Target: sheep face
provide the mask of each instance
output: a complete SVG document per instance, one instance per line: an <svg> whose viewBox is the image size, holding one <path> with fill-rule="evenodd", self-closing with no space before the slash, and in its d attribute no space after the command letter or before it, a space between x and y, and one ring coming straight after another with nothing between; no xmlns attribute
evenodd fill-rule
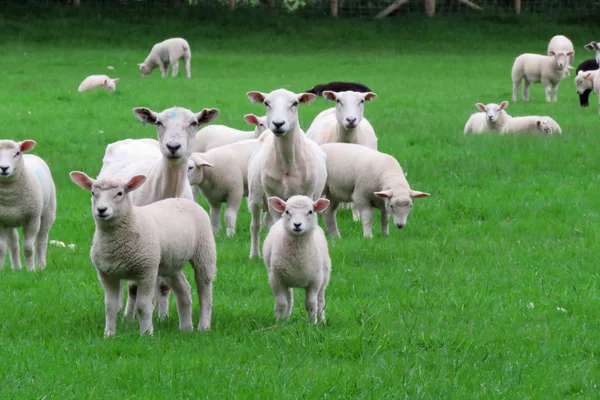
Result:
<svg viewBox="0 0 600 400"><path fill-rule="evenodd" d="M600 64L600 43L594 42L592 42L584 46L588 50L595 51L595 59L598 64Z"/></svg>
<svg viewBox="0 0 600 400"><path fill-rule="evenodd" d="M282 220L285 228L290 234L299 236L313 231L318 224L317 212L322 212L329 206L329 200L322 198L314 202L309 197L297 195L292 197L286 202L277 197L269 197L268 200L269 205L279 212L283 213Z"/></svg>
<svg viewBox="0 0 600 400"><path fill-rule="evenodd" d="M193 153L188 161L188 180L191 185L199 185L203 181L204 173L204 168L208 167L210 168L214 166L208 162L201 157L198 153Z"/></svg>
<svg viewBox="0 0 600 400"><path fill-rule="evenodd" d="M275 135L280 137L285 135L290 131L294 129L298 126L298 119L297 108L300 103L310 104L316 97L314 94L306 93L296 94L284 89L277 89L268 94L254 91L247 93L248 98L254 103L261 103L265 104L267 122L267 126Z"/></svg>
<svg viewBox="0 0 600 400"><path fill-rule="evenodd" d="M536 125L540 131L548 135L552 135L553 134L553 130L551 124L549 120L544 118L545 119L538 120L536 121Z"/></svg>
<svg viewBox="0 0 600 400"><path fill-rule="evenodd" d="M576 77L575 76L575 81L576 89L579 94L583 94L587 90L589 90L593 88L594 73L590 71L579 71Z"/></svg>
<svg viewBox="0 0 600 400"><path fill-rule="evenodd" d="M115 91L116 89L116 83L118 82L119 78L114 78L116 79L105 79L103 83L103 88L108 91Z"/></svg>
<svg viewBox="0 0 600 400"><path fill-rule="evenodd" d="M0 179L2 180L11 178L20 174L24 167L23 152L30 150L36 145L36 142L32 140L25 140L21 142L15 142L11 140L0 140Z"/></svg>
<svg viewBox="0 0 600 400"><path fill-rule="evenodd" d="M336 118L339 124L346 129L353 129L357 127L363 119L364 113L364 104L365 102L374 100L378 96L373 92L362 93L351 91L341 92L325 91L322 94L325 99L336 102Z"/></svg>
<svg viewBox="0 0 600 400"><path fill-rule="evenodd" d="M140 72L143 77L146 77L150 75L152 71L152 69L147 66L143 63L139 63L141 64L138 64L139 70Z"/></svg>
<svg viewBox="0 0 600 400"><path fill-rule="evenodd" d="M255 125L255 131L254 129L255 137L257 138L265 131L268 129L267 124L267 116L259 117L253 114L248 114L243 117L248 124Z"/></svg>
<svg viewBox="0 0 600 400"><path fill-rule="evenodd" d="M499 105L494 103L490 103L484 106L482 103L476 103L476 107L482 112L486 113L486 119L491 122L496 122L499 118L501 113L508 105L508 101L504 101Z"/></svg>
<svg viewBox="0 0 600 400"><path fill-rule="evenodd" d="M430 194L411 190L387 190L379 192L374 192L375 196L383 198L386 212L391 215L397 228L401 229L406 225L408 216L412 208L412 198L421 198L430 196Z"/></svg>
<svg viewBox="0 0 600 400"><path fill-rule="evenodd" d="M573 51L570 51L566 53L562 52L555 52L551 50L549 54L554 57L554 60L556 65L558 69L561 69L565 68L568 64L569 58L572 54L573 56Z"/></svg>
<svg viewBox="0 0 600 400"><path fill-rule="evenodd" d="M176 164L187 162L193 148L196 133L199 128L209 123L220 114L218 109L203 109L200 113L195 113L185 108L175 107L157 113L145 107L138 107L133 110L134 115L143 123L154 124L157 128L159 145L161 152L165 158Z"/></svg>

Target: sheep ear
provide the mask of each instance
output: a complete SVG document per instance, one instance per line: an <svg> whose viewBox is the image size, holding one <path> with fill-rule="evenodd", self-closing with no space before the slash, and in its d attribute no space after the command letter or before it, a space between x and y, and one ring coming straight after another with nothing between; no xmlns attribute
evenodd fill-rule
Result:
<svg viewBox="0 0 600 400"><path fill-rule="evenodd" d="M574 70L577 69L569 65L567 65L567 69L572 70Z"/></svg>
<svg viewBox="0 0 600 400"><path fill-rule="evenodd" d="M335 101L337 98L337 93L336 93L332 91L324 91L323 90L322 95L326 100Z"/></svg>
<svg viewBox="0 0 600 400"><path fill-rule="evenodd" d="M384 190L386 191L374 192L374 193L377 197L386 198L391 198L393 194L394 193L390 190Z"/></svg>
<svg viewBox="0 0 600 400"><path fill-rule="evenodd" d="M297 99L299 103L307 104L307 105L311 103L315 100L316 96L315 94L309 93L302 93L298 95Z"/></svg>
<svg viewBox="0 0 600 400"><path fill-rule="evenodd" d="M253 114L246 114L244 117L245 121L249 124L254 125L259 125L260 123L257 116Z"/></svg>
<svg viewBox="0 0 600 400"><path fill-rule="evenodd" d="M94 182L95 181L83 172L77 171L73 171L69 173L71 180L80 187L86 190L90 191Z"/></svg>
<svg viewBox="0 0 600 400"><path fill-rule="evenodd" d="M486 110L485 105L481 103L476 103L475 105L477 109L479 109L481 111L485 112Z"/></svg>
<svg viewBox="0 0 600 400"><path fill-rule="evenodd" d="M370 101L374 100L379 96L373 92L366 92L363 97L365 101L369 102Z"/></svg>
<svg viewBox="0 0 600 400"><path fill-rule="evenodd" d="M209 167L213 167L213 165L204 159L199 155L195 154L192 154L190 157L191 161L192 160L196 167L200 167L204 166Z"/></svg>
<svg viewBox="0 0 600 400"><path fill-rule="evenodd" d="M502 111L503 110L509 105L509 102L507 101L503 101L500 105L499 109Z"/></svg>
<svg viewBox="0 0 600 400"><path fill-rule="evenodd" d="M323 198L321 198L319 199L313 203L314 211L317 212L321 212L325 210L329 206L330 202L330 200Z"/></svg>
<svg viewBox="0 0 600 400"><path fill-rule="evenodd" d="M592 72L589 72L583 77L586 78L590 77L591 73ZM582 72L581 70L580 72Z"/></svg>
<svg viewBox="0 0 600 400"><path fill-rule="evenodd" d="M413 198L423 198L428 197L431 195L428 193L411 190L410 191L410 197Z"/></svg>
<svg viewBox="0 0 600 400"><path fill-rule="evenodd" d="M285 211L286 207L286 202L279 198L279 197L274 196L268 198L268 202L271 207L282 214Z"/></svg>
<svg viewBox="0 0 600 400"><path fill-rule="evenodd" d="M551 56L556 56L556 53L552 50L550 50L549 53Z"/></svg>
<svg viewBox="0 0 600 400"><path fill-rule="evenodd" d="M36 142L32 140L25 140L21 142L20 141L19 146L21 151L24 152L28 151L32 149L36 146Z"/></svg>
<svg viewBox="0 0 600 400"><path fill-rule="evenodd" d="M541 126L541 121L539 120L536 121L536 126L539 126L537 127Z"/></svg>
<svg viewBox="0 0 600 400"><path fill-rule="evenodd" d="M144 66L146 64L142 63L138 63L137 65L140 67Z"/></svg>
<svg viewBox="0 0 600 400"><path fill-rule="evenodd" d="M146 181L146 176L144 175L136 175L129 180L125 186L125 188L126 192L130 192L137 189L138 188Z"/></svg>
<svg viewBox="0 0 600 400"><path fill-rule="evenodd" d="M197 116L197 118L199 126L207 125L208 124L216 118L219 114L219 110L215 108L205 108L195 116Z"/></svg>
<svg viewBox="0 0 600 400"><path fill-rule="evenodd" d="M119 78L114 78L116 79L112 79L113 83L117 83L119 80Z"/></svg>
<svg viewBox="0 0 600 400"><path fill-rule="evenodd" d="M570 56L574 54L574 52L572 51L570 51L566 53L566 56Z"/></svg>
<svg viewBox="0 0 600 400"><path fill-rule="evenodd" d="M103 83L103 85L107 85L108 81L106 78Z"/></svg>
<svg viewBox="0 0 600 400"><path fill-rule="evenodd" d="M134 116L135 115L145 126L145 124L149 124L156 125L157 120L158 116L155 112L145 107L137 107L133 109Z"/></svg>
<svg viewBox="0 0 600 400"><path fill-rule="evenodd" d="M265 99L267 95L268 94L256 91L251 91L247 93L247 96L253 104L260 103L260 104L264 103Z"/></svg>

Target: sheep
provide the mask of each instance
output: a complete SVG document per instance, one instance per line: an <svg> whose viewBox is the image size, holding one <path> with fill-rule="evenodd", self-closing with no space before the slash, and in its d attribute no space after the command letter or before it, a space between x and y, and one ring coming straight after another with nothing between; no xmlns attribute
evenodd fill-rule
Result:
<svg viewBox="0 0 600 400"><path fill-rule="evenodd" d="M78 88L78 92L82 92L90 90L97 88L103 88L108 91L116 91L116 84L119 80L119 78L112 79L106 75L92 75L85 78L81 83Z"/></svg>
<svg viewBox="0 0 600 400"><path fill-rule="evenodd" d="M0 140L0 271L5 262L7 243L9 251L12 270L22 270L20 255L19 241L17 228L22 227L23 233L23 251L27 271L33 271L37 266L43 270L46 266L46 255L48 243L48 235L55 219L56 211L56 194L55 185L48 165L39 156L22 153L29 151L35 147L36 142L32 140L24 140L20 142L9 140Z"/></svg>
<svg viewBox="0 0 600 400"><path fill-rule="evenodd" d="M329 91L340 92L344 91L367 92L371 92L373 91L363 84L359 83L347 82L331 82L326 84L319 84L308 90L304 93L311 93L316 95L321 96L324 91Z"/></svg>
<svg viewBox="0 0 600 400"><path fill-rule="evenodd" d="M194 152L205 152L214 148L243 140L253 139L257 139L263 132L267 130L267 125L266 116L258 117L253 114L248 114L243 117L247 123L255 126L254 131L242 131L222 125L210 125L199 130L196 135L194 147Z"/></svg>
<svg viewBox="0 0 600 400"><path fill-rule="evenodd" d="M167 198L180 197L194 200L190 184L187 179L188 159L191 154L196 131L199 127L209 123L220 114L218 109L204 109L198 114L184 108L174 107L158 113L143 107L132 109L134 114L142 123L156 125L159 141L152 139L122 140L108 145L103 160L103 166L97 178L100 179L106 176L128 180L135 175L146 174L146 184L139 190L132 192L131 199L134 205L143 206ZM158 316L162 319L168 315L169 287L158 282L157 290ZM127 300L125 315L129 320L135 316L135 284L129 287L130 295Z"/></svg>
<svg viewBox="0 0 600 400"><path fill-rule="evenodd" d="M576 72L579 76L579 71L594 71L600 69L598 62L594 59L590 59L583 62L576 67ZM591 87L586 89L581 92L578 91L579 96L580 100L580 106L585 107L589 106L589 95L593 89ZM576 75L575 80L576 84L576 88L578 88L577 83L578 78Z"/></svg>
<svg viewBox="0 0 600 400"><path fill-rule="evenodd" d="M187 199L175 198L166 199L141 207L134 206L129 194L141 186L146 180L145 175L137 175L128 180L110 177L94 180L83 172L73 171L69 174L74 183L92 193L92 213L96 224L90 255L105 293L105 307L106 323L104 332L105 338L116 335L116 316L120 307L121 280L136 281L135 307L139 317L141 334L153 334L152 318L154 289L159 276L164 277L175 292L179 317L179 326L182 331L192 331L192 301L190 287L183 272L184 265L188 262L193 266L200 307L199 331L210 330L212 306L212 284L216 274L216 245L210 227L208 214L196 203Z"/></svg>
<svg viewBox="0 0 600 400"><path fill-rule="evenodd" d="M508 101L503 101L500 105L492 103L485 105L481 103L476 103L475 105L481 112L472 114L465 125L463 134L472 133L501 132L502 128L512 117L504 111L508 105Z"/></svg>
<svg viewBox="0 0 600 400"><path fill-rule="evenodd" d="M187 79L191 78L191 50L187 41L182 38L171 38L158 43L153 46L149 54L143 62L138 64L140 72L143 77L149 76L158 65L163 78L168 76L168 69L170 64L172 69L172 77L178 76L179 61L183 58Z"/></svg>
<svg viewBox="0 0 600 400"><path fill-rule="evenodd" d="M524 116L520 117L512 117L504 126L500 134L515 133L540 133L551 136L556 133L562 134L562 131L560 127L551 117L545 116Z"/></svg>
<svg viewBox="0 0 600 400"><path fill-rule="evenodd" d="M549 56L527 53L521 55L516 58L513 66L511 75L513 84L513 101L517 102L518 98L517 93L521 80L524 80L522 96L524 101L529 101L529 88L531 83L536 83L540 82L545 86L546 101L551 103L551 89L553 96L553 100L557 102L557 96L558 86L561 80L568 75L569 69L574 69L568 63L568 58L574 52L555 52L551 50Z"/></svg>
<svg viewBox="0 0 600 400"><path fill-rule="evenodd" d="M248 161L258 145L258 139L249 139L214 148L204 153L192 153L188 165L188 179L191 185L198 187L209 203L211 223L214 235L220 230L220 213L223 202L227 204L224 214L227 236L234 236L237 217L243 197L248 197Z"/></svg>
<svg viewBox="0 0 600 400"><path fill-rule="evenodd" d="M600 107L600 78L598 78L600 72L600 68L599 70L589 71L580 71L576 77L576 87L579 94L585 93L585 91L593 89L598 97L599 105ZM599 113L600 115L600 108Z"/></svg>
<svg viewBox="0 0 600 400"><path fill-rule="evenodd" d="M569 57L568 65L572 65L574 60L574 55L575 51L572 42L568 38L562 35L557 35L552 37L548 45L548 50L547 48L548 56L552 56L551 51L558 52L573 52ZM570 77L570 74L566 75Z"/></svg>
<svg viewBox="0 0 600 400"><path fill-rule="evenodd" d="M324 219L329 235L335 237L341 238L336 221L336 211L340 202L352 201L360 213L363 226L363 237L372 237L373 206L381 211L381 229L384 236L389 234L389 218L391 214L397 228L402 229L406 224L408 215L412 207L412 199L427 197L431 194L412 190L409 185L401 167L395 158L387 154L355 144L341 143L329 143L320 146L326 155L327 171L327 181L324 191L325 197L330 200L330 204L324 214Z"/></svg>
<svg viewBox="0 0 600 400"><path fill-rule="evenodd" d="M252 102L264 103L269 131L264 132L259 139L259 145L249 160L248 171L248 206L252 216L250 229L251 237L251 246L250 255L251 259L260 257L259 239L261 210L271 214L271 222L276 222L281 216L267 206L267 198L274 196L286 199L294 195L305 195L315 200L320 198L327 178L325 155L315 142L307 138L299 125L297 110L298 104L309 104L317 97L310 93L296 94L284 89L277 89L268 94L255 91L248 92L247 96Z"/></svg>
<svg viewBox="0 0 600 400"><path fill-rule="evenodd" d="M291 314L293 303L293 288L305 288L306 296L305 304L308 320L313 323L317 323L317 317L321 322L325 322L325 291L330 279L331 269L331 260L324 232L318 225L318 218L317 213L325 210L329 204L329 200L322 198L315 201L306 196L296 195L289 198L287 202L277 197L268 197L269 205L284 216L271 227L264 242L263 249L264 261L268 274L268 278L275 300L275 312L277 321L282 318L288 319Z"/></svg>
<svg viewBox="0 0 600 400"><path fill-rule="evenodd" d="M584 46L587 50L594 51L595 51L595 60L597 64L600 64L600 43L598 43L594 41L593 41Z"/></svg>

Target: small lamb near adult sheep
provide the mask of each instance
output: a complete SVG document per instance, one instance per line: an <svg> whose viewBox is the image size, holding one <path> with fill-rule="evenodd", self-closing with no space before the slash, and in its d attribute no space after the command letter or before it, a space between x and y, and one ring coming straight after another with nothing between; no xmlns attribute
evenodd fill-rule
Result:
<svg viewBox="0 0 600 400"><path fill-rule="evenodd" d="M559 52L563 52L565 53L569 52L573 53L569 56L568 62L568 66L573 64L575 51L572 42L566 37L562 35L556 35L549 41L547 52L548 56L552 56L551 52L554 51L555 53Z"/></svg>
<svg viewBox="0 0 600 400"><path fill-rule="evenodd" d="M598 97L599 107L600 105L600 78L598 78L600 75L600 68L599 70L587 71L580 71L575 79L576 85L577 90L579 94L585 93L585 91L593 89ZM600 108L599 113L600 115Z"/></svg>
<svg viewBox="0 0 600 400"><path fill-rule="evenodd" d="M531 84L540 82L545 86L546 102L557 101L557 94L559 82L567 76L570 69L575 69L568 64L568 59L572 54L572 52L558 52L550 51L550 56L527 53L521 55L516 58L512 69L511 76L513 84L513 101L518 101L518 88L522 80L524 81L523 86L523 101L529 101L529 88Z"/></svg>
<svg viewBox="0 0 600 400"><path fill-rule="evenodd" d="M248 114L243 117L247 123L255 126L254 131L243 131L222 125L210 125L199 130L196 135L194 148L194 152L205 152L214 148L241 141L251 139L257 139L262 133L268 129L266 116L258 117L253 114Z"/></svg>
<svg viewBox="0 0 600 400"><path fill-rule="evenodd" d="M78 88L78 92L82 92L90 90L97 88L103 88L108 91L116 91L116 84L119 80L119 78L112 79L106 75L92 75L85 78L81 83Z"/></svg>
<svg viewBox="0 0 600 400"><path fill-rule="evenodd" d="M158 66L161 72L163 78L167 77L169 65L171 65L172 71L172 77L178 76L179 61L183 58L187 78L191 78L191 50L187 41L182 38L171 38L158 43L153 46L149 54L143 62L138 64L141 75L145 77L149 75Z"/></svg>
<svg viewBox="0 0 600 400"><path fill-rule="evenodd" d="M234 236L237 216L243 197L248 197L248 163L251 156L258 146L258 139L249 139L214 148L204 153L192 153L188 162L188 179L193 188L198 187L209 203L210 209L211 226L215 235L220 229L220 214L223 202L227 204L224 215L227 236Z"/></svg>
<svg viewBox="0 0 600 400"><path fill-rule="evenodd" d="M476 103L475 105L481 112L472 114L465 125L464 130L464 134L475 133L500 132L505 124L511 119L511 116L507 114L505 110L508 105L508 101L503 101L500 105L492 103L485 105L481 103Z"/></svg>
<svg viewBox="0 0 600 400"><path fill-rule="evenodd" d="M19 142L8 140L0 140L0 271L3 267L6 256L7 241L9 250L12 269L21 270L19 240L17 228L23 227L23 250L27 271L34 271L36 264L41 269L45 269L49 231L55 219L56 209L56 194L55 185L49 167L39 156L22 154L34 148L37 142L31 140L26 140Z"/></svg>
<svg viewBox="0 0 600 400"><path fill-rule="evenodd" d="M341 237L336 222L336 211L340 202L347 202L352 201L354 205L360 212L363 225L363 232L365 237L372 237L373 207L381 210L381 227L383 235L389 235L388 218L392 215L395 225L400 229L404 227L412 207L412 199L431 196L429 194L412 190L409 185L402 169L397 160L390 155L354 144L340 143L328 143L320 146L326 155L328 177L324 193L326 198L330 200L330 204L324 215L324 220L330 236Z"/></svg>
<svg viewBox="0 0 600 400"><path fill-rule="evenodd" d="M183 272L184 265L189 261L194 270L200 307L200 318L197 330L210 330L212 306L212 284L216 274L216 245L210 228L209 217L201 206L187 199L166 199L141 207L134 206L128 194L144 184L145 176L137 175L127 181L110 177L94 180L82 172L74 171L69 175L77 185L92 193L92 211L95 223L95 231L90 255L105 293L105 308L106 322L104 336L108 337L116 335L116 319L120 306L121 280L136 281L136 301L134 305L139 317L141 334L153 334L152 320L154 291L158 276L165 277L176 295L180 330L193 331L191 289Z"/></svg>
<svg viewBox="0 0 600 400"><path fill-rule="evenodd" d="M590 59L583 62L577 66L576 71L577 75L575 79L576 86L580 100L580 106L585 107L589 106L589 96L592 90L592 87L584 89L580 92L578 89L579 87L578 78L580 71L594 71L599 69L600 67L598 63L595 59Z"/></svg>
<svg viewBox="0 0 600 400"><path fill-rule="evenodd" d="M343 92L343 91L366 92L373 92L365 85L360 83L348 82L339 82L330 82L326 84L319 84L308 90L304 93L311 93L316 95L321 96L324 91Z"/></svg>
<svg viewBox="0 0 600 400"><path fill-rule="evenodd" d="M328 249L328 244L323 231L318 225L318 218L317 213L326 209L330 201L322 198L315 201L306 196L297 195L289 198L287 202L277 197L269 197L268 201L270 206L283 215L271 228L264 242L263 251L265 265L268 272L269 283L275 297L275 308L276 320L283 318L287 319L291 315L293 303L293 288L303 288L306 292L305 304L308 320L313 323L317 323L317 316L321 322L325 322L325 291L330 279L331 269L331 261Z"/></svg>
<svg viewBox="0 0 600 400"><path fill-rule="evenodd" d="M520 117L512 117L502 129L501 134L514 133L539 133L547 135L562 134L562 130L556 121L550 117L546 116L524 116Z"/></svg>

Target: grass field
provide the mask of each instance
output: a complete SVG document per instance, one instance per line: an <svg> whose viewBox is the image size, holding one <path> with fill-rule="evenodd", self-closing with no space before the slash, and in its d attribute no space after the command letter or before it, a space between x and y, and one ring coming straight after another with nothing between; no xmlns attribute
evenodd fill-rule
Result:
<svg viewBox="0 0 600 400"><path fill-rule="evenodd" d="M50 247L46 272L11 271L8 259L0 277L0 398L7 399L359 398L379 399L396 398L598 398L600 394L599 200L600 129L596 95L590 95L591 107L580 109L572 77L560 84L558 103L546 104L541 85L533 86L529 104L511 102L510 70L515 56L525 52L543 53L553 34L566 34L576 46L575 64L593 56L582 45L597 38L597 24L528 18L398 18L382 22L318 19L304 20L239 13L235 17L193 16L161 20L116 11L104 18L92 10L80 16L38 13L34 16L0 17L1 138L37 140L36 153L50 164L58 190L58 213L50 238L76 244L76 250ZM298 290L291 320L274 328L273 298L262 262L249 262L249 213L243 205L234 239L218 233L218 274L215 282L212 330L208 333L180 334L173 298L168 321L155 321L154 337L139 337L138 324L118 320L116 339L103 340L104 312L103 293L88 255L94 228L89 195L70 182L68 171L81 170L97 175L106 144L125 138L155 137L155 128L139 124L131 110L138 105L160 110L177 105L197 111L208 106L222 110L215 123L250 129L241 118L246 113L263 114L264 106L251 104L244 94L251 90L269 91L281 87L297 92L331 80L361 80L380 96L365 109L379 137L379 149L395 156L406 171L412 188L433 194L416 202L405 229L382 238L376 220L373 240L362 239L362 229L345 210L338 218L343 240L330 245L334 268L327 294L327 326L307 326L303 306L304 292ZM509 102L510 115L550 115L563 126L562 137L481 135L464 137L462 129L476 102ZM187 37L193 50L192 79L161 79L158 70L144 80L136 70L154 42L180 35ZM76 93L84 76L103 73L121 78L117 92ZM301 126L307 129L314 115L333 104L318 98L312 105L299 107ZM194 320L197 324L197 299L194 293Z"/></svg>

